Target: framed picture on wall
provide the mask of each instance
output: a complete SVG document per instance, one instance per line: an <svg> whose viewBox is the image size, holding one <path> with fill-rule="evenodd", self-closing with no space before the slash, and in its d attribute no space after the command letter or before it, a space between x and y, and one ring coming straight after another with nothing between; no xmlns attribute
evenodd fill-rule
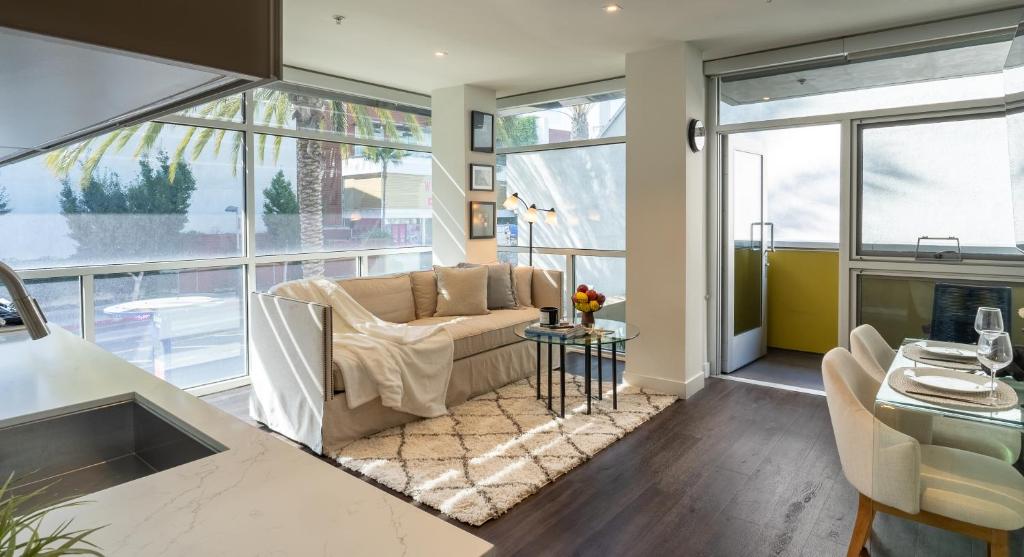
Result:
<svg viewBox="0 0 1024 557"><path fill-rule="evenodd" d="M495 173L495 167L492 165L478 164L470 164L470 191L494 191Z"/></svg>
<svg viewBox="0 0 1024 557"><path fill-rule="evenodd" d="M473 201L469 203L469 214L470 222L469 239L491 239L495 238L495 228L496 202L489 202Z"/></svg>
<svg viewBox="0 0 1024 557"><path fill-rule="evenodd" d="M471 151L477 152L490 153L494 153L494 118L493 114L476 111L471 111Z"/></svg>

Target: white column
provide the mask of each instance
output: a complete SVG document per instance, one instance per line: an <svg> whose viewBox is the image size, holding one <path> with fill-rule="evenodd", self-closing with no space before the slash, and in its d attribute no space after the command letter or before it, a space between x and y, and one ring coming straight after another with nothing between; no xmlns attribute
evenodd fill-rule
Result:
<svg viewBox="0 0 1024 557"><path fill-rule="evenodd" d="M432 147L433 157L432 180L432 210L433 256L435 264L449 266L464 261L482 263L494 262L497 258L496 239L469 240L469 201L496 201L496 192L470 192L469 187L469 163L495 165L494 153L471 152L470 138L470 113L474 110L496 115L496 96L494 90L471 86L457 86L432 91Z"/></svg>
<svg viewBox="0 0 1024 557"><path fill-rule="evenodd" d="M624 377L629 383L689 397L703 387L706 355L705 152L693 154L688 145L687 128L691 118L705 119L705 82L700 51L688 43L678 43L652 50L626 55L627 188L626 205L628 319L640 327L640 337L628 345L628 369Z"/></svg>

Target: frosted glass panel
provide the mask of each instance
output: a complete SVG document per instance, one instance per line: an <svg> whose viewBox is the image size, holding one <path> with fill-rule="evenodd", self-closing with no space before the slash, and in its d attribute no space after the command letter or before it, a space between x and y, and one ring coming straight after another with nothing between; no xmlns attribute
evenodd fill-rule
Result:
<svg viewBox="0 0 1024 557"><path fill-rule="evenodd" d="M499 205L511 192L519 193L523 200L542 208L556 207L558 219L554 225L541 220L533 226L534 246L615 250L625 250L625 143L598 146L504 155L498 158L498 245L527 246L529 239L528 225L522 207L514 213Z"/></svg>
<svg viewBox="0 0 1024 557"><path fill-rule="evenodd" d="M913 253L918 237L958 237L965 253L981 255L1012 255L1018 253L1014 246L1013 216L1009 181L1005 119L1000 116L890 123L862 128L860 149L861 201L861 253Z"/></svg>

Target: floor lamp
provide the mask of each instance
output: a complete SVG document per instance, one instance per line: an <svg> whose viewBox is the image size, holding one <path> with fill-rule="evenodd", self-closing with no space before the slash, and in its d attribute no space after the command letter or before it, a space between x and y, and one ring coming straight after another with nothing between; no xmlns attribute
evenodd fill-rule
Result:
<svg viewBox="0 0 1024 557"><path fill-rule="evenodd" d="M555 208L545 209L538 209L536 204L528 204L520 198L519 193L513 193L507 197L503 204L504 208L511 211L515 211L520 204L527 208L526 215L526 219L529 225L529 265L533 266L532 256L533 254L533 237L532 228L534 223L538 220L540 211L546 213L545 218L545 222L549 224L553 224L557 223L557 216Z"/></svg>

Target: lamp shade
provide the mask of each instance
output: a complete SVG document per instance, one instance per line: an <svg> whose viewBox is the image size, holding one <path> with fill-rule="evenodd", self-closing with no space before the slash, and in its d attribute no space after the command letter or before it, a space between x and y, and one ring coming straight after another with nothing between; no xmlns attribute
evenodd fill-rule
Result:
<svg viewBox="0 0 1024 557"><path fill-rule="evenodd" d="M519 197L515 194L510 194L506 199L503 204L504 208L508 210L513 210L517 209Z"/></svg>
<svg viewBox="0 0 1024 557"><path fill-rule="evenodd" d="M535 205L531 205L528 209L526 213L526 218L527 222L532 223L537 222L538 218L538 211Z"/></svg>
<svg viewBox="0 0 1024 557"><path fill-rule="evenodd" d="M554 208L551 208L547 213L545 217L545 222L552 225L557 223L557 216L556 212Z"/></svg>

